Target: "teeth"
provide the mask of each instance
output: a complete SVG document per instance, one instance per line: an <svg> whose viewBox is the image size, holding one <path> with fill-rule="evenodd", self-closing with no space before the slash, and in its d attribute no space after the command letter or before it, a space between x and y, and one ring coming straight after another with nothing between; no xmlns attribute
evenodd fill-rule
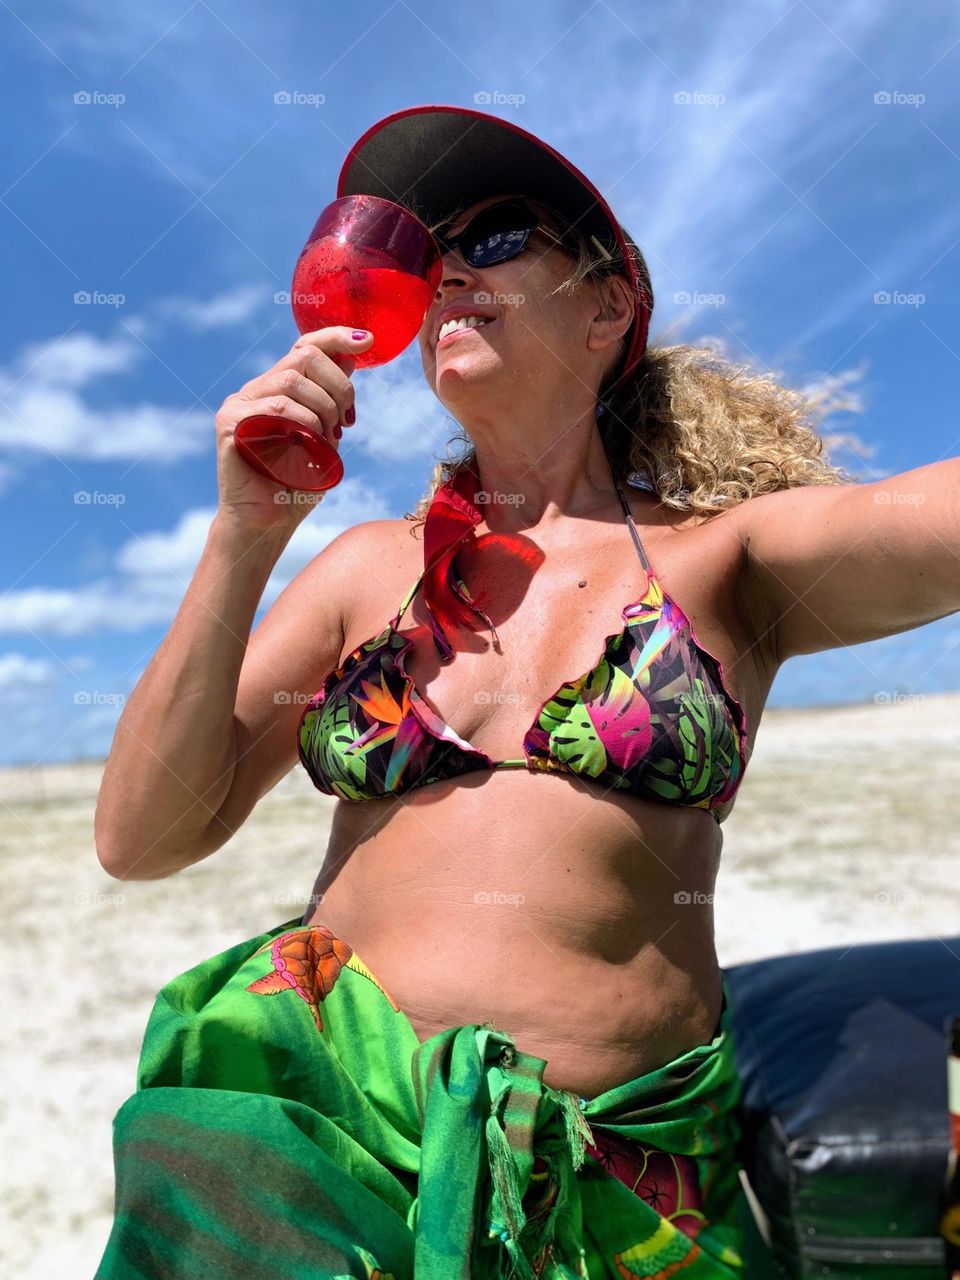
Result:
<svg viewBox="0 0 960 1280"><path fill-rule="evenodd" d="M451 332L457 329L466 328L473 328L482 326L486 321L479 317L475 316L466 316L457 319L445 321L441 327L438 334L438 341Z"/></svg>

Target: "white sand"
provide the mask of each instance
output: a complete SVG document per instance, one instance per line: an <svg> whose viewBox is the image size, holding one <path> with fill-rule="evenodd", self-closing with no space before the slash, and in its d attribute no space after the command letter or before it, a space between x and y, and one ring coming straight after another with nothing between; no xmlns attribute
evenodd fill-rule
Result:
<svg viewBox="0 0 960 1280"><path fill-rule="evenodd" d="M107 1238L112 1216L111 1118L135 1085L136 1062L145 1023L159 986L205 957L300 914L325 848L332 805L298 767L270 793L235 839L210 860L163 882L113 882L98 866L93 845L92 823L100 764L0 770L0 826L4 839L5 895L14 930L3 939L5 991L4 1086L0 1109L5 1160L0 1179L6 1226L0 1237L0 1275L26 1280L92 1277ZM875 940L960 933L960 694L880 706L766 712L735 812L724 824L725 845L716 906L717 946L723 966L768 955Z"/></svg>

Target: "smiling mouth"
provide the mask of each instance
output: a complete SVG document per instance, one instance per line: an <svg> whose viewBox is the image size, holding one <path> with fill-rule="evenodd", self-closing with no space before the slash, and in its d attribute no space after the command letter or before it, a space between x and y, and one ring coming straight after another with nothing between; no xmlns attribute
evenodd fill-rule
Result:
<svg viewBox="0 0 960 1280"><path fill-rule="evenodd" d="M479 328L486 327L495 322L493 319L485 319L482 325L465 326L450 330L441 338L436 343L437 348L455 336L460 334L474 332Z"/></svg>

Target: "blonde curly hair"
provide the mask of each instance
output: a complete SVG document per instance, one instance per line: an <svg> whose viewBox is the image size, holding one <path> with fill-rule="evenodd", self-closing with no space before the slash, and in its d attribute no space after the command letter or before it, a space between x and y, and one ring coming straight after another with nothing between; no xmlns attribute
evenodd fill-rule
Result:
<svg viewBox="0 0 960 1280"><path fill-rule="evenodd" d="M598 397L598 430L613 473L622 478L635 471L666 507L710 517L756 495L793 486L855 483L857 477L823 457L825 447L836 442L864 451L855 436L820 436L814 426L837 410L859 411L860 405L849 375L836 376L806 390L788 388L774 375L729 358L718 339L703 345L649 346L629 379L613 387L626 349L626 336L620 342ZM573 229L566 230L563 215L537 201L551 216L555 228L543 224L537 229L572 258L572 271L553 292L569 294L591 281L606 302L605 278L623 272L623 258ZM438 488L474 462L475 448L462 430L447 441L462 448L437 462L427 490L407 519L422 521ZM631 236L623 233L653 311L653 292L647 263ZM461 208L430 225L436 231L465 212Z"/></svg>

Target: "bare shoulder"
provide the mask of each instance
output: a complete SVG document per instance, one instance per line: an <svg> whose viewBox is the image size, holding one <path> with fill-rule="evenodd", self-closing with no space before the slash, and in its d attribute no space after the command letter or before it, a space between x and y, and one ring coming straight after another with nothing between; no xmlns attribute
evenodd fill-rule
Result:
<svg viewBox="0 0 960 1280"><path fill-rule="evenodd" d="M375 519L359 522L346 528L327 545L331 548L337 547L338 553L346 556L361 555L368 549L378 549L396 542L404 527L409 527L409 522L402 519Z"/></svg>
<svg viewBox="0 0 960 1280"><path fill-rule="evenodd" d="M422 525L417 525L405 518L388 518L363 521L346 529L334 541L341 543L344 550L360 555L366 552L394 549L405 549L409 546L422 545Z"/></svg>
<svg viewBox="0 0 960 1280"><path fill-rule="evenodd" d="M337 569L343 588L341 597L343 605L342 619L345 638L349 635L356 619L371 611L375 614L391 606L394 598L418 563L422 563L422 527L404 518L364 521L346 530L336 540Z"/></svg>

